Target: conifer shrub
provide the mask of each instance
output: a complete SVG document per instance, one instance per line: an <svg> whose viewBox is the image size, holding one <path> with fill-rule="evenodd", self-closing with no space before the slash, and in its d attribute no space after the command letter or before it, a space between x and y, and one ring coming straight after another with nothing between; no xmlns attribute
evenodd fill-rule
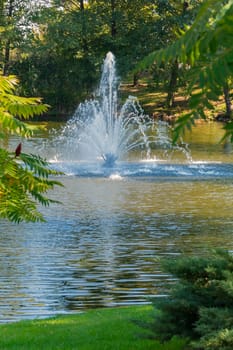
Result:
<svg viewBox="0 0 233 350"><path fill-rule="evenodd" d="M161 298L156 298L153 302L155 309L155 315L150 327L153 331L154 336L161 341L166 341L176 336L188 339L189 349L208 350L233 350L233 255L229 252L222 250L216 250L204 256L182 257L166 260L163 263L164 269L176 277L177 280L171 288L169 296Z"/></svg>

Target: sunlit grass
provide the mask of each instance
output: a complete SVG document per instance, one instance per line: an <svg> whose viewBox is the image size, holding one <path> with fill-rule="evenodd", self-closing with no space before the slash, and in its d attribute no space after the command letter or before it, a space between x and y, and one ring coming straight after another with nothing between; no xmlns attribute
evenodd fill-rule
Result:
<svg viewBox="0 0 233 350"><path fill-rule="evenodd" d="M175 101L174 106L168 108L166 105L166 101L167 93L162 85L158 86L151 84L151 81L147 81L141 80L137 86L133 86L132 83L128 82L121 85L120 90L120 95L123 102L129 95L133 95L137 97L146 114L156 117L163 115L172 115L176 118L180 117L183 114L190 112L188 104L188 99L189 97L185 88L183 87L178 88L175 94ZM214 109L205 110L206 118L210 120L214 119L216 116L225 112L225 104L223 96L217 101L212 101ZM198 93L200 89L197 89L192 92L194 93Z"/></svg>
<svg viewBox="0 0 233 350"><path fill-rule="evenodd" d="M145 84L140 84L137 86L133 86L130 84L122 84L120 90L120 96L123 102L125 102L125 101L129 95L132 95L137 97L140 104L143 108L145 112L151 115L155 112L161 110L166 98L166 93L158 89L154 89L149 87Z"/></svg>
<svg viewBox="0 0 233 350"><path fill-rule="evenodd" d="M166 344L162 345L155 341L147 338L148 332L136 324L135 320L140 322L149 321L153 309L149 306L140 306L138 307L130 307L94 310L79 314L58 317L50 319L29 321L23 321L0 326L0 350L52 350L56 349L63 350L146 350L154 349L161 350L168 350L179 349L173 346L173 341Z"/></svg>

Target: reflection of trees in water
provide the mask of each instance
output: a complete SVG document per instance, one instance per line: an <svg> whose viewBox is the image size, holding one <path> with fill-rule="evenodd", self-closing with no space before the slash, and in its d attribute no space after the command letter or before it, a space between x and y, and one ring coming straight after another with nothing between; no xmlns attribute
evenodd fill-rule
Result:
<svg viewBox="0 0 233 350"><path fill-rule="evenodd" d="M186 254L201 254L206 246L219 247L232 249L232 181L221 180L215 181L154 180L144 178L116 180L105 178L89 178L63 177L65 187L58 190L54 198L62 200L63 204L46 210L47 223L41 224L24 224L16 226L12 224L1 222L0 248L0 280L1 284L0 301L0 313L4 313L4 318L14 319L18 317L43 316L91 307L97 307L148 302L148 296L165 293L167 283L173 283L173 279L161 270L159 257L167 256L172 257L182 252Z"/></svg>

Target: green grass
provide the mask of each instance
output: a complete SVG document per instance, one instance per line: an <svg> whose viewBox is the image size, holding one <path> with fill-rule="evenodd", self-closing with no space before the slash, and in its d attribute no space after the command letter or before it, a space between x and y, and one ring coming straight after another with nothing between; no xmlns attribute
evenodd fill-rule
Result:
<svg viewBox="0 0 233 350"><path fill-rule="evenodd" d="M152 308L149 306L139 306L137 307L130 307L93 310L79 314L64 316L42 320L24 321L8 324L0 325L0 349L3 350L9 349L13 350L72 350L137 350L141 349L146 350L174 350L183 349L183 346L177 346L177 339L162 345L158 342L145 338L146 331L135 324L134 320L143 321L148 321L151 316Z"/></svg>
<svg viewBox="0 0 233 350"><path fill-rule="evenodd" d="M161 116L161 114L173 115L176 118L180 117L183 113L188 113L190 110L188 104L188 97L186 94L186 89L181 87L177 89L177 91L175 94L175 102L173 107L166 107L166 100L167 94L163 86L158 86L152 85L153 81L148 80L147 82L142 79L138 86L132 86L132 83L126 82L121 84L120 91L120 95L123 103L130 94L137 97L140 104L144 110L146 114L156 117ZM210 109L205 111L207 118L211 120L219 114L224 113L225 109L225 103L223 97L216 101L212 101L215 110ZM193 91L198 92L198 89Z"/></svg>

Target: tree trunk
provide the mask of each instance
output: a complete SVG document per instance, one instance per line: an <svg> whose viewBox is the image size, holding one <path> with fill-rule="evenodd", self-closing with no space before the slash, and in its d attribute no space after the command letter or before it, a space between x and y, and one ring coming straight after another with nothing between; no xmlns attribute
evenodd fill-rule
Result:
<svg viewBox="0 0 233 350"><path fill-rule="evenodd" d="M2 0L0 0L0 26L3 26L4 24L4 1Z"/></svg>
<svg viewBox="0 0 233 350"><path fill-rule="evenodd" d="M10 40L8 40L5 46L4 60L3 71L3 75L6 76L8 75L10 62Z"/></svg>
<svg viewBox="0 0 233 350"><path fill-rule="evenodd" d="M134 73L133 76L133 85L134 87L138 85L139 77L139 73Z"/></svg>
<svg viewBox="0 0 233 350"><path fill-rule="evenodd" d="M174 96L176 88L178 75L178 63L177 59L176 59L173 64L171 68L171 72L170 79L168 87L167 97L166 104L168 107L172 107L174 104Z"/></svg>
<svg viewBox="0 0 233 350"><path fill-rule="evenodd" d="M186 12L189 6L189 5L188 1L184 1L183 4L183 13L181 14L185 15Z"/></svg>
<svg viewBox="0 0 233 350"><path fill-rule="evenodd" d="M83 11L84 11L84 0L81 0L79 1L80 5L80 10Z"/></svg>
<svg viewBox="0 0 233 350"><path fill-rule="evenodd" d="M169 108L173 106L174 106L174 96L177 84L179 66L178 64L178 60L176 59L173 64L171 68L171 72L170 79L168 87L168 90L166 104ZM189 5L188 1L184 1L183 4L182 16L185 16L187 10L189 6Z"/></svg>
<svg viewBox="0 0 233 350"><path fill-rule="evenodd" d="M11 41L9 40L7 40L4 51L4 57L3 74L5 76L7 76L9 72L10 58L10 49ZM10 22L13 15L13 10L14 4L13 6L14 0L10 0L9 3L8 11L7 13L8 23Z"/></svg>
<svg viewBox="0 0 233 350"><path fill-rule="evenodd" d="M82 44L84 52L87 53L88 51L88 46L86 36L86 31L87 33L86 26L85 9L84 0L80 0L79 2L80 6L80 10L82 15Z"/></svg>
<svg viewBox="0 0 233 350"><path fill-rule="evenodd" d="M114 37L116 36L117 32L116 22L115 15L115 11L116 7L115 0L111 0L111 36Z"/></svg>
<svg viewBox="0 0 233 350"><path fill-rule="evenodd" d="M225 104L226 108L226 112L225 114L227 118L231 118L232 114L232 109L230 95L230 91L228 83L226 83L223 88Z"/></svg>

